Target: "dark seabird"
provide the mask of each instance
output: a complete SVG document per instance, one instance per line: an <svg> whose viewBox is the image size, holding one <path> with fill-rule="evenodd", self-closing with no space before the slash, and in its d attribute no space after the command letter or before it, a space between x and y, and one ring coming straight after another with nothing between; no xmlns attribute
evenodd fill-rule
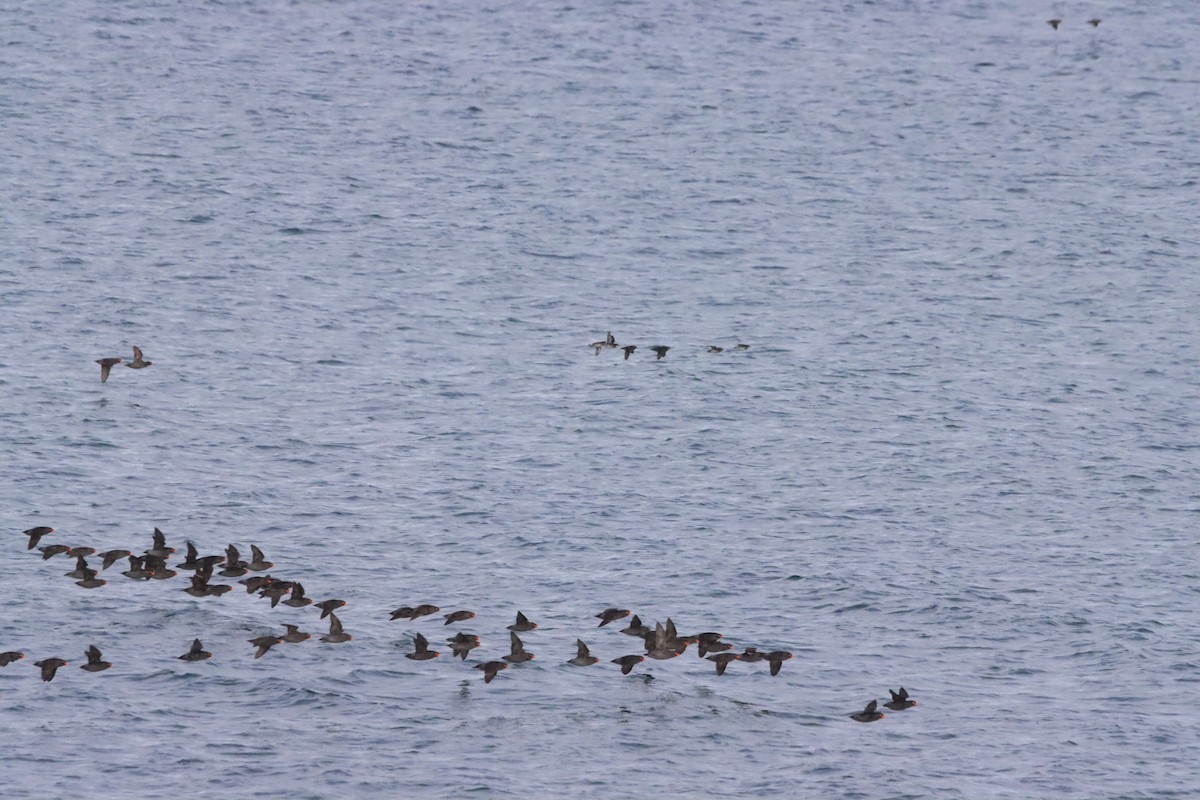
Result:
<svg viewBox="0 0 1200 800"><path fill-rule="evenodd" d="M336 614L330 613L329 617L330 625L330 630L328 634L321 637L320 641L332 643L340 643L348 641L352 639L351 635L344 632L342 624Z"/></svg>
<svg viewBox="0 0 1200 800"><path fill-rule="evenodd" d="M137 580L149 580L152 576L152 571L145 568L144 559L137 556L129 555L130 568L121 573L127 577Z"/></svg>
<svg viewBox="0 0 1200 800"><path fill-rule="evenodd" d="M200 567L199 557L199 553L194 544L190 540L186 542L186 556L184 561L176 565L176 569L189 570L194 570Z"/></svg>
<svg viewBox="0 0 1200 800"><path fill-rule="evenodd" d="M164 580L174 577L179 573L169 567L163 558L153 555L148 554L143 557L144 567L151 572L151 578L158 580Z"/></svg>
<svg viewBox="0 0 1200 800"><path fill-rule="evenodd" d="M257 546L251 545L250 547L252 558L250 562L246 564L246 568L251 571L264 571L274 566L273 562L266 561L263 553Z"/></svg>
<svg viewBox="0 0 1200 800"><path fill-rule="evenodd" d="M270 648L282 642L280 637L265 635L247 641L257 647L257 650L254 657L258 659L268 652Z"/></svg>
<svg viewBox="0 0 1200 800"><path fill-rule="evenodd" d="M601 350L604 349L617 348L618 346L611 331L608 332L605 340L597 342L593 342L590 346L594 348L596 356L598 356Z"/></svg>
<svg viewBox="0 0 1200 800"><path fill-rule="evenodd" d="M86 664L81 666L81 669L91 672L97 672L105 670L112 666L110 662L103 661L101 651L94 645L90 645L85 652L88 660Z"/></svg>
<svg viewBox="0 0 1200 800"><path fill-rule="evenodd" d="M1062 20L1058 18L1048 19L1047 22L1053 29L1057 30L1061 24Z"/></svg>
<svg viewBox="0 0 1200 800"><path fill-rule="evenodd" d="M750 349L750 345L742 343L738 343L733 349L737 351L744 351Z"/></svg>
<svg viewBox="0 0 1200 800"><path fill-rule="evenodd" d="M460 633L447 641L452 647L452 657L456 656L465 661L468 653L473 649L480 647L480 640L477 635Z"/></svg>
<svg viewBox="0 0 1200 800"><path fill-rule="evenodd" d="M635 665L645 660L645 656L634 654L618 657L611 662L621 665L622 674L629 674Z"/></svg>
<svg viewBox="0 0 1200 800"><path fill-rule="evenodd" d="M439 607L429 604L422 604L413 609L409 617L412 621L420 617L435 614L441 611Z"/></svg>
<svg viewBox="0 0 1200 800"><path fill-rule="evenodd" d="M892 700L884 705L888 708L897 711L903 710L917 705L917 701L909 699L909 695L904 687L900 687L899 691L893 691L889 689Z"/></svg>
<svg viewBox="0 0 1200 800"><path fill-rule="evenodd" d="M1094 28L1098 27L1102 20L1099 18L1087 19L1087 23L1091 25Z"/></svg>
<svg viewBox="0 0 1200 800"><path fill-rule="evenodd" d="M729 662L736 660L740 660L740 655L729 652L724 652L713 655L707 656L707 660L713 661L716 666L716 673L718 676L723 675Z"/></svg>
<svg viewBox="0 0 1200 800"><path fill-rule="evenodd" d="M768 659L767 658L767 654L760 652L756 647L746 647L744 651L740 656L740 660L751 663Z"/></svg>
<svg viewBox="0 0 1200 800"><path fill-rule="evenodd" d="M77 558L92 555L96 552L95 548L80 546L70 548L67 552L68 556Z"/></svg>
<svg viewBox="0 0 1200 800"><path fill-rule="evenodd" d="M425 636L417 632L414 637L414 652L406 654L406 658L413 660L429 660L438 657L440 653L429 649L429 643Z"/></svg>
<svg viewBox="0 0 1200 800"><path fill-rule="evenodd" d="M7 651L9 652L0 653L0 667L6 666L14 661L22 659L25 657L24 653L19 651Z"/></svg>
<svg viewBox="0 0 1200 800"><path fill-rule="evenodd" d="M444 625L448 625L457 622L473 618L477 615L473 612L468 610L459 610L446 615Z"/></svg>
<svg viewBox="0 0 1200 800"><path fill-rule="evenodd" d="M38 526L23 531L29 538L27 549L33 549L38 543L42 537L54 532L54 528L43 526Z"/></svg>
<svg viewBox="0 0 1200 800"><path fill-rule="evenodd" d="M577 655L573 658L568 660L566 663L577 666L588 666L597 663L599 659L590 655L589 647L581 640L577 639Z"/></svg>
<svg viewBox="0 0 1200 800"><path fill-rule="evenodd" d="M660 346L653 346L648 348L656 353L656 360L660 360L665 357L667 353L672 347L666 346Z"/></svg>
<svg viewBox="0 0 1200 800"><path fill-rule="evenodd" d="M724 352L724 348L717 346L707 346L707 353L720 353Z"/></svg>
<svg viewBox="0 0 1200 800"><path fill-rule="evenodd" d="M253 594L259 591L266 586L274 582L275 579L269 575L265 576L252 576L238 582L246 587L247 594Z"/></svg>
<svg viewBox="0 0 1200 800"><path fill-rule="evenodd" d="M304 587L298 582L294 582L291 591L291 595L288 599L283 601L283 604L292 607L303 607L312 604L312 600L304 596Z"/></svg>
<svg viewBox="0 0 1200 800"><path fill-rule="evenodd" d="M122 363L122 359L118 357L97 359L96 361L101 367L100 377L101 375L101 382L104 383L108 380L112 367L117 364Z"/></svg>
<svg viewBox="0 0 1200 800"><path fill-rule="evenodd" d="M133 346L134 358L132 362L125 363L127 367L135 369L142 369L150 366L154 363L152 362L144 360L142 352L137 346Z"/></svg>
<svg viewBox="0 0 1200 800"><path fill-rule="evenodd" d="M402 619L412 619L412 615L415 609L413 607L406 606L400 607L392 611L390 616L390 620Z"/></svg>
<svg viewBox="0 0 1200 800"><path fill-rule="evenodd" d="M247 563L240 559L240 554L235 545L231 544L227 546L224 567L219 574L226 577L240 577L248 571Z"/></svg>
<svg viewBox="0 0 1200 800"><path fill-rule="evenodd" d="M282 642L293 643L298 643L311 638L311 634L300 631L297 625L284 623L287 632L281 637Z"/></svg>
<svg viewBox="0 0 1200 800"><path fill-rule="evenodd" d="M57 544L40 547L38 548L42 554L42 560L46 560L58 554L66 553L70 550L69 546L61 544Z"/></svg>
<svg viewBox="0 0 1200 800"><path fill-rule="evenodd" d="M512 663L522 663L526 661L531 660L535 657L533 653L528 652L525 650L522 642L515 631L510 633L510 654L505 655L501 658Z"/></svg>
<svg viewBox="0 0 1200 800"><path fill-rule="evenodd" d="M525 632L533 630L538 627L537 623L530 622L519 610L516 615L516 620L514 624L506 627L511 631L516 632Z"/></svg>
<svg viewBox="0 0 1200 800"><path fill-rule="evenodd" d="M259 597L270 598L272 608L276 607L279 603L283 596L289 594L294 587L294 583L290 581L275 581L259 589Z"/></svg>
<svg viewBox="0 0 1200 800"><path fill-rule="evenodd" d="M664 660L676 657L686 649L686 644L680 641L672 621L668 619L667 626L657 622L653 634L647 634L645 640L647 651L646 655L657 660Z"/></svg>
<svg viewBox="0 0 1200 800"><path fill-rule="evenodd" d="M877 712L877 701L873 700L868 703L863 711L855 714L849 715L851 719L864 723L876 721L884 717L883 713Z"/></svg>
<svg viewBox="0 0 1200 800"><path fill-rule="evenodd" d="M233 590L234 587L230 585L218 584L208 585L207 588L206 596L219 596ZM153 577L158 577L157 574Z"/></svg>
<svg viewBox="0 0 1200 800"><path fill-rule="evenodd" d="M711 652L720 652L727 651L732 649L732 645L726 642L721 641L722 637L722 633L712 632L706 632L696 635L697 641L698 655L702 658Z"/></svg>
<svg viewBox="0 0 1200 800"><path fill-rule="evenodd" d="M631 612L626 609L620 609L615 607L606 609L600 613L594 616L601 620L598 627L602 627L618 619L621 619L629 616Z"/></svg>
<svg viewBox="0 0 1200 800"><path fill-rule="evenodd" d="M155 526L152 538L153 544L152 548L146 552L151 555L155 555L161 558L167 558L176 552L175 548L167 547L165 539L165 534Z"/></svg>
<svg viewBox="0 0 1200 800"><path fill-rule="evenodd" d="M793 658L793 654L786 651L773 651L765 655L766 659L769 663L770 667L770 675L776 676L780 671L783 661Z"/></svg>
<svg viewBox="0 0 1200 800"><path fill-rule="evenodd" d="M637 345L628 345L621 348L624 353L624 360L629 360L631 354L637 350Z"/></svg>
<svg viewBox="0 0 1200 800"><path fill-rule="evenodd" d="M130 551L122 549L113 549L99 554L102 559L102 570L106 570L117 561L128 557L132 555Z"/></svg>
<svg viewBox="0 0 1200 800"><path fill-rule="evenodd" d="M339 599L330 599L314 604L314 607L321 609L320 619L323 619L337 609L347 605L346 601Z"/></svg>
<svg viewBox="0 0 1200 800"><path fill-rule="evenodd" d="M85 569L80 580L76 581L76 584L86 589L98 588L107 584L107 580L96 578L97 574L95 570L91 569Z"/></svg>
<svg viewBox="0 0 1200 800"><path fill-rule="evenodd" d="M74 579L83 579L85 576L85 572L89 570L89 567L84 556L81 555L76 556L77 563L75 569L65 574L65 576Z"/></svg>
<svg viewBox="0 0 1200 800"><path fill-rule="evenodd" d="M208 596L208 586L207 581L202 575L193 575L191 578L191 585L182 590L192 596L199 598Z"/></svg>
<svg viewBox="0 0 1200 800"><path fill-rule="evenodd" d="M501 670L507 669L509 665L501 661L492 660L481 664L475 665L475 668L484 671L484 682L489 683L494 679L497 673Z"/></svg>
<svg viewBox="0 0 1200 800"><path fill-rule="evenodd" d="M212 657L212 653L204 650L201 640L197 638L193 642L189 651L183 655L177 657L181 660L188 661L195 661L204 660Z"/></svg>
<svg viewBox="0 0 1200 800"><path fill-rule="evenodd" d="M632 617L628 626L619 632L633 636L642 637L653 630L643 625L639 617L635 613Z"/></svg>
<svg viewBox="0 0 1200 800"><path fill-rule="evenodd" d="M53 679L58 668L67 665L69 662L60 658L50 658L35 663L34 665L41 668L41 674L42 680L47 682Z"/></svg>

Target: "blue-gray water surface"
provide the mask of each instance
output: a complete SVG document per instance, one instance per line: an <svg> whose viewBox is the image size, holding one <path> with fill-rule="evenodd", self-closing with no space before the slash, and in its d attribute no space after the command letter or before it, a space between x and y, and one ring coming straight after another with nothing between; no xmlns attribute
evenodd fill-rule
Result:
<svg viewBox="0 0 1200 800"><path fill-rule="evenodd" d="M10 0L0 13L0 649L27 653L0 671L3 797L488 797L1159 798L1200 796L1198 546L1200 12L1191 0L1142 5L1062 2L714 3L233 2ZM108 569L108 585L88 591L64 576L72 560L27 550L23 529L54 526L44 543L145 550L154 526L211 554L255 543L314 599L340 597L351 642L284 644L257 661L247 640L294 622L318 636L328 630L312 608L275 607L242 591L195 600L184 578L135 583ZM610 660L640 648L592 615L610 606L796 656L773 678L764 664L733 662L723 677L693 651L622 674ZM474 665L503 654L518 609L541 625L522 637L537 657L484 683ZM847 716L903 685L920 704L865 726ZM423 603L478 612L465 624L388 619L392 608ZM136 344L155 365L99 380L98 357L130 357ZM442 642L457 629L483 637L464 664ZM95 675L77 668L93 642L115 666ZM421 632L443 656L424 663L403 658ZM32 663L55 655L72 662L46 684ZM215 657L195 664L177 660L196 636ZM568 667L580 636L601 662ZM636 353L588 348L608 331Z"/></svg>

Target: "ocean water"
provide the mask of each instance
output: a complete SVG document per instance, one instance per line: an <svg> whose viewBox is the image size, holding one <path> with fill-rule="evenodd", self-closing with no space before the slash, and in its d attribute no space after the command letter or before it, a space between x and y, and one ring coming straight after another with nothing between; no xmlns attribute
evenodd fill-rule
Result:
<svg viewBox="0 0 1200 800"><path fill-rule="evenodd" d="M0 592L0 649L27 653L0 671L3 797L514 797L1161 798L1197 796L1198 541L1200 9L1184 0L1141 6L1027 2L768 3L40 2L9 0L0 14ZM45 543L146 549L154 526L211 554L255 543L313 598L340 597L351 643L282 645L257 661L247 640L293 623L325 633L313 609L274 608L242 591L197 601L183 579L75 587L66 557L41 561L19 532L38 524L57 528ZM638 644L592 616L608 606L796 656L773 678L763 664L733 663L721 678L692 652L621 675L610 661ZM541 625L522 638L537 657L485 683L472 665L502 655L518 609ZM423 603L478 612L462 626L388 620L393 607ZM847 718L903 684L921 705L867 726ZM155 366L98 381L96 358L129 355L137 344ZM463 664L441 642L457 629L479 633L484 645ZM115 666L100 674L76 669L93 642ZM565 666L580 636L602 660L591 668ZM425 663L403 658L421 632L443 656ZM45 684L31 663L54 655L72 662ZM176 660L198 636L215 657L195 665ZM587 347L610 331L634 356Z"/></svg>

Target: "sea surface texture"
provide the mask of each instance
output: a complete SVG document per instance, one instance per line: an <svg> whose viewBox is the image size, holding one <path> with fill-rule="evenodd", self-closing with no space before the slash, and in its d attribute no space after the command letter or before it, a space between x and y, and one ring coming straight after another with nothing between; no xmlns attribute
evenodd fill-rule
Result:
<svg viewBox="0 0 1200 800"><path fill-rule="evenodd" d="M0 669L1 797L30 798L754 797L759 798L1197 798L1200 738L1200 7L1196 3L882 2L279 2L8 0L0 9L0 645L27 656ZM67 555L42 560L21 531L55 527L42 543L144 551L156 526L178 550L262 547L277 578L301 580L312 599L341 598L348 643L320 643L327 620L235 590L222 597L189 597L187 575L139 583L112 566L96 590L75 585ZM745 646L794 653L774 678L764 663L733 662L722 677L695 650L622 673L611 660L644 648L593 615L611 606ZM521 637L536 657L485 682L476 665L505 654L518 610L540 625ZM848 717L903 685L920 705L867 725ZM255 658L249 641L287 623L315 635ZM478 616L447 626L440 615L390 621L392 609L425 603ZM137 345L154 366L100 378L96 358L130 358ZM464 662L452 658L445 639L462 630L483 640ZM78 668L93 643L114 666L96 674ZM71 662L45 683L33 663L53 656ZM406 660L420 632L441 657ZM579 637L601 662L569 666ZM636 352L588 347L609 332ZM179 661L196 637L213 658Z"/></svg>

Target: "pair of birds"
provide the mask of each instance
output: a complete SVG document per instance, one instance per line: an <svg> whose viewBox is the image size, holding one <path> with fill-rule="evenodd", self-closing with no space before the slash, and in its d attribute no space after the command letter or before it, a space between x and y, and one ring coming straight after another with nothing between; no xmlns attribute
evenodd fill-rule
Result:
<svg viewBox="0 0 1200 800"><path fill-rule="evenodd" d="M283 642L294 643L302 642L311 638L311 634L299 630L299 626L285 623L286 632L281 636L264 635L247 641L256 647L255 659L261 658L265 654L274 646ZM352 636L344 631L341 621L334 613L330 612L329 616L330 632L324 636L320 637L320 641L331 643L341 643L352 640ZM193 649L199 641L193 643Z"/></svg>
<svg viewBox="0 0 1200 800"><path fill-rule="evenodd" d="M917 701L912 700L904 687L900 687L898 691L888 690L892 698L884 707L897 711L901 711L917 705ZM871 700L862 711L848 716L858 722L871 722L882 719L885 715L877 710L878 706L877 700Z"/></svg>
<svg viewBox="0 0 1200 800"><path fill-rule="evenodd" d="M124 363L122 358L118 357L111 357L95 360L101 366L101 382L104 383L108 380L112 367L118 364ZM126 366L133 369L141 369L152 366L153 362L144 359L142 351L137 346L133 346L133 360L127 363Z"/></svg>
<svg viewBox="0 0 1200 800"><path fill-rule="evenodd" d="M594 342L589 346L593 348L597 357L603 349L621 349L624 353L624 359L628 360L632 354L638 349L637 345L618 346L612 331L608 332L605 340ZM663 359L671 348L668 346L657 345L647 348L656 353L656 360Z"/></svg>
<svg viewBox="0 0 1200 800"><path fill-rule="evenodd" d="M85 652L88 662L80 667L84 670L91 672L98 672L110 668L112 664L102 659L102 653L93 643ZM59 668L68 665L68 661L58 657L54 657L33 663L40 668L42 680L46 682L53 680ZM25 653L18 651L11 651L0 654L0 668L25 657Z"/></svg>
<svg viewBox="0 0 1200 800"><path fill-rule="evenodd" d="M1063 21L1061 18L1053 18L1046 21L1053 29L1057 30ZM1093 18L1086 21L1090 25L1095 28L1103 21L1099 18Z"/></svg>

